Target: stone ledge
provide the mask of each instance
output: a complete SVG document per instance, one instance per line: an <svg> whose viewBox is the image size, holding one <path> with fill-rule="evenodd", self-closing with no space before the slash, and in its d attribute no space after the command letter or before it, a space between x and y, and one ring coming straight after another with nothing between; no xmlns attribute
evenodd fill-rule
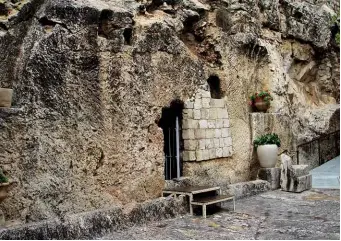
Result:
<svg viewBox="0 0 341 241"><path fill-rule="evenodd" d="M161 198L139 204L128 213L125 213L121 208L117 207L70 215L71 216L65 216L62 220L58 219L54 219L40 222L21 225L9 228L0 229L0 239L5 240L40 239L93 239L104 235L116 230L121 230L132 226L136 224L141 224L150 221L156 221L177 216L178 215L187 213L186 204L186 199L182 197L180 198Z"/></svg>
<svg viewBox="0 0 341 241"><path fill-rule="evenodd" d="M228 185L226 190L223 190L223 194L234 194L236 198L237 199L238 199L258 194L264 192L268 191L272 188L270 188L270 184L268 181L260 180L253 180L255 181L251 181L238 183Z"/></svg>

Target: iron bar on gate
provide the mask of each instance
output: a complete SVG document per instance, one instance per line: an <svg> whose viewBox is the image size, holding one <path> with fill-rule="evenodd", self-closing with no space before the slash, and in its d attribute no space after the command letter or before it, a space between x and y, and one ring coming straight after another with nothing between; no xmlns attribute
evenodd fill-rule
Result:
<svg viewBox="0 0 341 241"><path fill-rule="evenodd" d="M322 165L323 163L321 151L321 140L323 140L327 138L328 136L328 140L331 136L334 136L334 146L336 151L336 155L341 153L338 145L337 144L337 140L339 139L340 131L341 130L337 130L337 131L332 132L314 139L305 143L303 143L297 146L296 155L297 153L297 163L299 166L299 148L309 145L311 148L312 146L312 144L317 142L318 146L318 151L319 165ZM338 137L337 135L338 133Z"/></svg>

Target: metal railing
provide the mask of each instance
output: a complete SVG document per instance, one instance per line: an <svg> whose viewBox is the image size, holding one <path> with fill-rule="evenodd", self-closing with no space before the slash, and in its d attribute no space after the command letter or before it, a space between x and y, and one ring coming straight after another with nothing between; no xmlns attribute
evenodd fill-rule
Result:
<svg viewBox="0 0 341 241"><path fill-rule="evenodd" d="M303 149L303 147L309 146L312 149L313 146L317 144L317 148L318 160L319 166L323 164L327 161L332 159L339 155L340 155L340 147L339 143L340 139L340 130L338 130L321 136L310 141L297 145L297 151L296 149L297 159L297 164L299 165L300 148ZM325 149L330 147L330 142L328 142L328 145L324 144L325 145L320 145L326 140L330 141L332 136L334 138L332 146L333 146L333 151L335 152L334 156L326 158L322 157L322 152L327 150L323 150L324 147Z"/></svg>

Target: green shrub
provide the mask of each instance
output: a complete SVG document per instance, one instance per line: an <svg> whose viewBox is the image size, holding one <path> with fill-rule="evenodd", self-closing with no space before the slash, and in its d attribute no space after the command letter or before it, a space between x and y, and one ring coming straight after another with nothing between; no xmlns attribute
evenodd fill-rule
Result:
<svg viewBox="0 0 341 241"><path fill-rule="evenodd" d="M8 182L8 178L3 174L2 170L0 170L0 183L7 183Z"/></svg>
<svg viewBox="0 0 341 241"><path fill-rule="evenodd" d="M276 144L279 148L280 146L280 140L278 135L274 133L269 133L256 138L253 143L255 147L256 148L261 145L274 144Z"/></svg>

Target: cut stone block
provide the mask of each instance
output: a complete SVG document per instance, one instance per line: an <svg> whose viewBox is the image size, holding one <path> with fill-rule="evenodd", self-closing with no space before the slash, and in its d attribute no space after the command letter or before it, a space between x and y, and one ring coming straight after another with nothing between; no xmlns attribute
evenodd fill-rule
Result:
<svg viewBox="0 0 341 241"><path fill-rule="evenodd" d="M309 165L294 165L292 166L293 168L294 176L296 177L305 176L303 175L308 175L309 173Z"/></svg>
<svg viewBox="0 0 341 241"><path fill-rule="evenodd" d="M210 100L211 96L210 91L201 90L202 96L204 98L209 98Z"/></svg>
<svg viewBox="0 0 341 241"><path fill-rule="evenodd" d="M223 127L226 127L224 128L229 127L230 127L229 119L223 119Z"/></svg>
<svg viewBox="0 0 341 241"><path fill-rule="evenodd" d="M201 110L199 109L194 109L193 114L193 118L196 120L200 120L201 118Z"/></svg>
<svg viewBox="0 0 341 241"><path fill-rule="evenodd" d="M202 103L201 99L195 99L194 104L194 109L198 109L197 110L202 108Z"/></svg>
<svg viewBox="0 0 341 241"><path fill-rule="evenodd" d="M221 129L222 135L222 137L229 137L229 128L223 128Z"/></svg>
<svg viewBox="0 0 341 241"><path fill-rule="evenodd" d="M203 98L202 101L202 107L205 108L210 108L210 98Z"/></svg>
<svg viewBox="0 0 341 241"><path fill-rule="evenodd" d="M216 158L216 149L210 149L209 152L209 158L212 159Z"/></svg>
<svg viewBox="0 0 341 241"><path fill-rule="evenodd" d="M198 120L188 119L183 119L182 124L182 128L185 129L194 129L198 128Z"/></svg>
<svg viewBox="0 0 341 241"><path fill-rule="evenodd" d="M206 149L206 139L200 139L202 140L198 140L198 149L202 150Z"/></svg>
<svg viewBox="0 0 341 241"><path fill-rule="evenodd" d="M209 150L197 150L196 153L196 160L198 161L209 160L209 155L210 157Z"/></svg>
<svg viewBox="0 0 341 241"><path fill-rule="evenodd" d="M219 129L214 129L215 133L215 138L220 138L221 136L221 130Z"/></svg>
<svg viewBox="0 0 341 241"><path fill-rule="evenodd" d="M213 139L206 139L206 149L209 149L214 148L214 143Z"/></svg>
<svg viewBox="0 0 341 241"><path fill-rule="evenodd" d="M212 128L210 129L215 128L216 128L216 120L208 120L208 128Z"/></svg>
<svg viewBox="0 0 341 241"><path fill-rule="evenodd" d="M210 130L208 129L195 129L195 138L198 139L206 139L206 130Z"/></svg>
<svg viewBox="0 0 341 241"><path fill-rule="evenodd" d="M221 157L223 156L223 149L221 148L217 148L216 151L216 156L220 158Z"/></svg>
<svg viewBox="0 0 341 241"><path fill-rule="evenodd" d="M214 139L214 148L219 148L220 146L220 140L218 139Z"/></svg>
<svg viewBox="0 0 341 241"><path fill-rule="evenodd" d="M186 150L190 150L194 151L196 150L198 145L198 141L196 140L184 140L184 149Z"/></svg>
<svg viewBox="0 0 341 241"><path fill-rule="evenodd" d="M195 139L194 130L195 129L186 129L182 131L182 136L184 140L191 139L189 140Z"/></svg>
<svg viewBox="0 0 341 241"><path fill-rule="evenodd" d="M228 147L223 147L223 157L227 157L230 156L230 151Z"/></svg>
<svg viewBox="0 0 341 241"><path fill-rule="evenodd" d="M224 146L224 138L220 138L219 141L220 145L219 143L219 147L223 148Z"/></svg>
<svg viewBox="0 0 341 241"><path fill-rule="evenodd" d="M183 151L183 161L195 161L196 159L195 151Z"/></svg>
<svg viewBox="0 0 341 241"><path fill-rule="evenodd" d="M225 100L223 99L211 99L210 104L211 107L218 108L223 108L225 105Z"/></svg>
<svg viewBox="0 0 341 241"><path fill-rule="evenodd" d="M281 188L283 191L294 192L300 192L311 189L312 185L312 176L310 175L297 176L297 174L301 173L305 173L305 169L304 165L299 165L296 167L297 165L292 165L291 158L288 156L282 153L281 158L281 177L280 184Z"/></svg>
<svg viewBox="0 0 341 241"><path fill-rule="evenodd" d="M208 124L207 120L199 120L199 127L200 129L204 129L208 128Z"/></svg>
<svg viewBox="0 0 341 241"><path fill-rule="evenodd" d="M183 118L186 119L193 119L193 109L184 109L183 112Z"/></svg>
<svg viewBox="0 0 341 241"><path fill-rule="evenodd" d="M264 192L268 191L270 190L270 186L269 182L262 180L254 180L256 181L251 181L233 184L228 185L227 188L226 193L235 195L236 200L237 199L254 195Z"/></svg>
<svg viewBox="0 0 341 241"><path fill-rule="evenodd" d="M184 103L184 108L187 109L193 109L194 107L194 102L193 102L189 100Z"/></svg>
<svg viewBox="0 0 341 241"><path fill-rule="evenodd" d="M209 119L213 120L211 119L217 119L217 108L211 108L209 114Z"/></svg>
<svg viewBox="0 0 341 241"><path fill-rule="evenodd" d="M270 183L270 187L272 190L279 189L280 187L280 181L281 169L279 168L260 168L258 172L258 179L264 180L269 182Z"/></svg>
<svg viewBox="0 0 341 241"><path fill-rule="evenodd" d="M200 110L201 112L201 119L209 119L209 109L202 109Z"/></svg>
<svg viewBox="0 0 341 241"><path fill-rule="evenodd" d="M213 129L207 129L206 132L206 138L210 139L215 137L215 130Z"/></svg>
<svg viewBox="0 0 341 241"><path fill-rule="evenodd" d="M217 119L216 122L216 128L223 128L223 120L221 119Z"/></svg>

